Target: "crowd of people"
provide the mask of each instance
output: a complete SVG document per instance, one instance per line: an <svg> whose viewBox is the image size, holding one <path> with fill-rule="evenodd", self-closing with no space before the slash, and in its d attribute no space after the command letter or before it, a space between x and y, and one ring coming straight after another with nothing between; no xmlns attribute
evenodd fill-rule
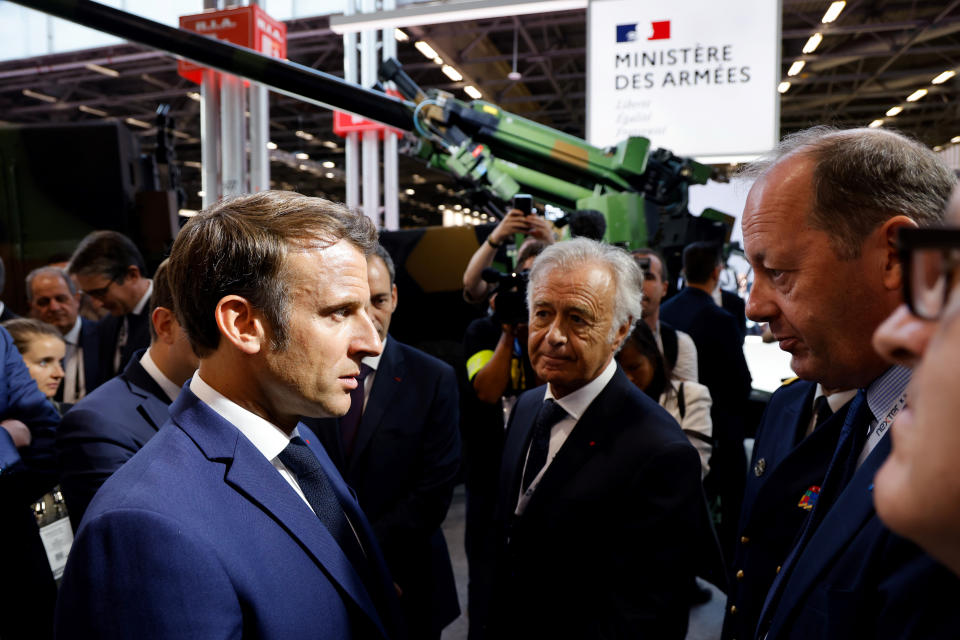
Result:
<svg viewBox="0 0 960 640"><path fill-rule="evenodd" d="M602 242L603 226L587 225L561 241L543 218L511 210L478 247L463 275L464 297L486 311L466 329L461 366L468 384L460 398L455 367L395 339L388 331L401 298L394 263L368 218L326 200L276 190L226 199L188 220L152 278L136 245L120 233L100 230L84 238L66 264L40 267L26 277L29 318L0 307L0 498L5 522L0 531L7 587L0 601L0 638L220 637L434 638L461 612L442 524L458 480L467 485L468 632L471 640L537 638L685 638L691 606L712 597L700 579L726 593L723 639L953 638L960 634L960 614L948 604L960 594L960 483L950 473L960 449L953 367L960 350L960 191L955 177L927 147L888 130L815 128L786 137L774 152L744 170L753 181L742 218L744 250L755 275L748 301L720 292L721 247L694 241L683 250L683 288L671 298L666 260L653 248L626 250ZM797 374L771 395L748 462L744 445L752 380L743 355L745 317L767 325ZM51 510L72 524L72 547L54 547ZM511 273L485 277L515 237L519 245Z"/></svg>

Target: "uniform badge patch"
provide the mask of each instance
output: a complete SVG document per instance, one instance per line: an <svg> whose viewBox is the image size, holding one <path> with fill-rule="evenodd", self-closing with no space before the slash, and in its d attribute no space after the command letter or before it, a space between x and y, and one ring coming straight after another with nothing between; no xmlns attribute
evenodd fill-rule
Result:
<svg viewBox="0 0 960 640"><path fill-rule="evenodd" d="M753 470L756 477L760 477L764 474L766 467L766 462L764 458L760 458L755 464Z"/></svg>
<svg viewBox="0 0 960 640"><path fill-rule="evenodd" d="M797 506L805 510L809 511L813 509L817 501L820 491L820 486L810 486L804 493Z"/></svg>

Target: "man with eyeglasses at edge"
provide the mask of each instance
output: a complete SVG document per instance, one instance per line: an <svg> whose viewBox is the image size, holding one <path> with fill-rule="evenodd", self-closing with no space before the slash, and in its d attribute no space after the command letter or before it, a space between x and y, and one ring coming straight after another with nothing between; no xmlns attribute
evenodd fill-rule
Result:
<svg viewBox="0 0 960 640"><path fill-rule="evenodd" d="M152 280L148 278L144 260L134 243L124 235L114 231L97 231L89 234L80 242L69 262L67 270L82 290L90 296L96 307L105 309L112 314L99 323L101 378L106 380L122 372L134 353L149 346L150 342L149 326L150 316L148 305L153 288Z"/></svg>
<svg viewBox="0 0 960 640"><path fill-rule="evenodd" d="M960 412L960 397L957 393L957 362L960 357L960 251L960 190L955 190L947 212L947 228L904 230L900 236L900 248L904 269L904 302L877 330L873 339L877 350L889 360L914 369L906 405L891 427L892 452L877 474L875 493L877 510L882 520L896 532L914 541L960 576L960 479L956 472L956 462L960 455L960 431L957 427L957 416Z"/></svg>
<svg viewBox="0 0 960 640"><path fill-rule="evenodd" d="M772 155L745 172L756 180L747 198L742 221L745 252L756 274L746 313L756 322L768 322L781 348L792 355L792 368L802 380L775 394L758 436L736 559L753 558L753 565L734 566L736 586L727 610L726 638L955 638L960 625L960 610L943 604L960 599L960 580L913 544L890 531L879 519L873 505L873 476L890 452L889 425L903 406L910 370L889 364L874 350L871 339L874 330L901 302L902 269L896 242L900 229L938 225L956 179L929 148L888 130L814 128L786 137ZM857 389L854 399L806 435L808 427L798 414L813 422L813 384L817 390ZM799 518L788 517L798 528L766 539L767 548L757 548L754 541L790 511L804 511ZM792 480L824 462L822 481L812 477L805 495L787 495ZM784 490L778 506L768 501L769 519L759 520L749 511L760 508L760 492ZM820 457L821 446L810 447L819 433L837 442L828 456ZM789 402L779 398L801 383L812 388Z"/></svg>

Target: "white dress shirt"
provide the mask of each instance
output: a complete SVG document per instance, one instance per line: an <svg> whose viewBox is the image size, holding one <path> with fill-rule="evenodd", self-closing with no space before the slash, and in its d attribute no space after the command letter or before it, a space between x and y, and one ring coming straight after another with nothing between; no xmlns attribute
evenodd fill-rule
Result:
<svg viewBox="0 0 960 640"><path fill-rule="evenodd" d="M526 492L521 492L515 511L517 515L523 513L540 480L571 433L582 415L610 381L616 371L617 365L616 360L612 359L606 367L596 378L580 388L558 399L554 396L551 384L547 385L543 401L547 399L553 399L567 412L567 416L554 425L551 432L546 462L538 474L531 482ZM529 455L529 445L523 468L521 472L521 478L526 467L526 459Z"/></svg>
<svg viewBox="0 0 960 640"><path fill-rule="evenodd" d="M85 373L83 365L83 351L79 341L82 328L82 319L78 315L72 328L63 337L66 347L66 351L63 363L64 374L63 387L63 402L73 404L85 396Z"/></svg>
<svg viewBox="0 0 960 640"><path fill-rule="evenodd" d="M182 388L165 376L151 357L151 349L148 348L139 361L141 365L147 373L161 388L168 397L171 402L175 401L179 395Z"/></svg>
<svg viewBox="0 0 960 640"><path fill-rule="evenodd" d="M364 401L363 410L365 410L366 404L369 398L380 361L383 354L382 350L381 353L375 356L367 356L360 361L368 366L373 370L364 378ZM383 350L387 349L386 346L389 336L388 336L383 339Z"/></svg>

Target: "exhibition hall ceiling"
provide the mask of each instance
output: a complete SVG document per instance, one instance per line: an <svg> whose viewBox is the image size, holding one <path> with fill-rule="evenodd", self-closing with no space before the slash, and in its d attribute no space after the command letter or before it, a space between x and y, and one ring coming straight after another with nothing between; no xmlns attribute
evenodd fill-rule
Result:
<svg viewBox="0 0 960 640"><path fill-rule="evenodd" d="M960 71L960 1L849 0L836 21L821 23L830 0L782 0L781 135L815 124L895 127L934 147L960 142L960 78L943 72ZM505 109L579 137L585 136L586 11L576 10L405 28L409 41L397 43L399 58L408 74L424 88L442 88L467 101L463 86L474 84L485 99ZM175 121L176 152L190 209L200 207L200 109L198 87L177 76L175 59L137 44L121 45L0 63L0 121L11 124L84 122L106 117L124 119L141 137L142 149L149 151L155 144L154 114L159 104L168 104ZM342 141L333 135L331 112L286 96L270 94L270 140L276 144L271 167L273 186L344 199ZM455 203L457 186L447 177L405 157L400 163L400 189L412 191L401 206L403 227L439 223L438 205ZM327 16L288 21L288 56L291 60L336 75L342 75L343 39L330 30ZM445 62L458 70L464 79L455 82L413 45L418 39L427 42ZM710 104L703 104L701 120L690 126L724 126L724 122L712 122ZM822 34L818 46L809 54L811 35Z"/></svg>

